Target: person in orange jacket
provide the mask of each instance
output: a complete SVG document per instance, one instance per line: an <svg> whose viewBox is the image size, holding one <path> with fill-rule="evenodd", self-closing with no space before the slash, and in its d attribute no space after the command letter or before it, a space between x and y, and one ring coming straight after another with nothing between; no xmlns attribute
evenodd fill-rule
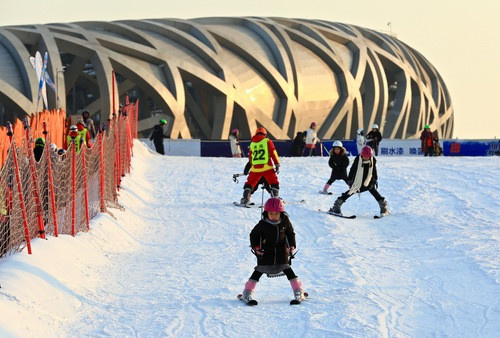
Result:
<svg viewBox="0 0 500 338"><path fill-rule="evenodd" d="M274 144L267 136L267 132L265 128L259 127L256 132L251 141L250 148L248 156L251 163L251 168L246 182L243 188L244 188L243 197L240 202L241 205L245 205L249 203L252 192L262 177L264 177L271 187L271 193L272 197L277 197L279 192L279 183L277 175L279 173L280 163L278 155Z"/></svg>

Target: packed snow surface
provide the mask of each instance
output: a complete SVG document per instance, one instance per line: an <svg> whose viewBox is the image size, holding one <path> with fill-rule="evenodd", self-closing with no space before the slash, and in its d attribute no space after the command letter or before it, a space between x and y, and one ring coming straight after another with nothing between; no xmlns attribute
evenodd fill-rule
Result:
<svg viewBox="0 0 500 338"><path fill-rule="evenodd" d="M238 183L232 182L232 174L242 172L246 159L159 156L140 143L135 143L132 174L124 179L119 198L122 209L114 209L93 219L90 232L34 240L32 244L33 255L23 251L0 260L0 336L102 336L125 337L185 336L380 337L498 337L500 333L500 252L499 248L500 208L500 157L450 158L378 157L379 191L388 201L390 216L377 220L378 205L369 193L352 196L343 206L343 213L358 215L353 221L325 214L338 194L347 189L344 182L336 181L330 189L335 195L329 196L318 193L330 175L327 158L282 158L280 178L282 196L297 236L298 252L292 266L311 297L298 306L289 306L292 291L286 277L260 279L254 295L260 305L250 308L236 299L255 266L255 259L249 249L249 233L260 218L260 208L236 208L232 202L240 200L244 178ZM252 198L259 205L263 194L260 188Z"/></svg>

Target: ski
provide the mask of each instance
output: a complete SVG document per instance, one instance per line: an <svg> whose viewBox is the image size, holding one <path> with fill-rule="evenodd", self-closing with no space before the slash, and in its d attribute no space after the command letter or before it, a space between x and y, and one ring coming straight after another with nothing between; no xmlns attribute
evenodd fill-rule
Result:
<svg viewBox="0 0 500 338"><path fill-rule="evenodd" d="M301 204L305 203L305 201L303 198L302 200L294 201L289 201L283 200L283 203L286 204L290 205L295 204Z"/></svg>
<svg viewBox="0 0 500 338"><path fill-rule="evenodd" d="M328 214L338 217L348 219L355 219L356 217L356 215L348 215L350 216L340 214L336 214L328 212L327 212Z"/></svg>
<svg viewBox="0 0 500 338"><path fill-rule="evenodd" d="M356 215L351 215L347 216L347 215L333 213L329 211L323 211L320 209L317 210L320 212L325 212L330 215L342 218L351 219L355 219L356 217Z"/></svg>
<svg viewBox="0 0 500 338"><path fill-rule="evenodd" d="M319 193L325 195L331 195L334 193L330 192L323 192L323 190L320 190Z"/></svg>
<svg viewBox="0 0 500 338"><path fill-rule="evenodd" d="M248 301L247 301L244 299L242 294L238 294L237 298L241 301L245 303L246 305L250 306L254 306L258 305L258 302L257 301L252 299Z"/></svg>
<svg viewBox="0 0 500 338"><path fill-rule="evenodd" d="M238 202L233 202L233 203L235 206L249 208L256 207L255 203L251 202L252 203L242 204ZM260 205L256 206L260 208Z"/></svg>

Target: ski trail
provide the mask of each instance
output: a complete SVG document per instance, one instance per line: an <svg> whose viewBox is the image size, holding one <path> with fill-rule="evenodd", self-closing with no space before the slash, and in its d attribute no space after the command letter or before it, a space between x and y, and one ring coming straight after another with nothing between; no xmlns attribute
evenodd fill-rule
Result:
<svg viewBox="0 0 500 338"><path fill-rule="evenodd" d="M46 262L43 256L29 257L44 273L25 265L6 265L0 296L0 307L14 309L5 314L21 313L26 322L43 323L41 332L72 336L210 336L343 337L496 336L500 329L498 242L500 211L497 195L498 160L484 160L485 175L474 177L475 163L461 160L426 159L428 168L422 166L423 159L379 157L379 192L388 199L390 216L379 220L371 218L380 210L378 204L369 193L353 196L341 207L346 214L357 214L356 220L343 219L317 212L318 208L326 211L347 187L344 182L335 182L330 189L332 196L318 194L331 173L325 158L282 158L280 194L286 202L306 199L304 203L284 205L296 232L298 252L292 266L310 297L299 306L289 306L293 292L286 278L261 278L255 291L259 306L249 307L236 299L257 263L249 248L249 233L262 216L259 208L237 208L231 203L241 198L244 177L235 185L231 175L242 171L247 159L165 157L148 152L140 145L134 149L133 174L125 178L119 195L123 210L109 209L113 215L101 214L92 221L91 231L70 238L50 239L50 245L63 245L68 257L57 257L56 263L67 267L64 275L57 276L53 261ZM15 293L9 276L27 271L38 279L29 293ZM57 305L53 308L36 296L40 293ZM33 331L20 328L17 335L34 335ZM257 204L263 197L259 189L252 199Z"/></svg>

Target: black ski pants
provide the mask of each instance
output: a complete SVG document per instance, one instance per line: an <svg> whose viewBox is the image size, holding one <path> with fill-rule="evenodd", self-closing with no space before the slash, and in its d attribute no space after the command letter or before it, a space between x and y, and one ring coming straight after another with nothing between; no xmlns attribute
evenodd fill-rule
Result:
<svg viewBox="0 0 500 338"><path fill-rule="evenodd" d="M384 200L384 197L380 195L380 194L375 186L373 186L369 189L366 187L362 186L359 192L361 193L362 192L367 191L378 201ZM345 201L354 194L349 194L349 190L348 190L341 195L340 198Z"/></svg>
<svg viewBox="0 0 500 338"><path fill-rule="evenodd" d="M291 280L297 277L291 267L284 270L283 271L283 272L287 277L288 280ZM259 272L260 271L255 270L250 277L250 279L254 280L257 282L258 282L263 273Z"/></svg>

